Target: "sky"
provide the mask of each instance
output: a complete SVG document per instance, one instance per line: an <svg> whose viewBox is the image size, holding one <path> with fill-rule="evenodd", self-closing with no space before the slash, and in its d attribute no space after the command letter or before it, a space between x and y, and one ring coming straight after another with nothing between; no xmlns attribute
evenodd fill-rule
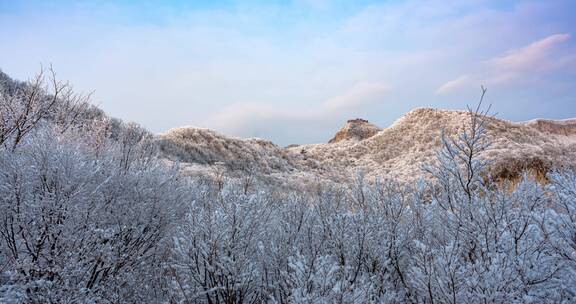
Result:
<svg viewBox="0 0 576 304"><path fill-rule="evenodd" d="M364 118L381 127L388 126L405 113L419 107L462 109L477 102L482 84L488 88L486 98L499 118L519 121L541 118L562 119L576 117L576 0L521 1L499 0L354 1L322 0L268 1L27 1L0 0L0 69L16 79L28 80L43 66L52 65L61 79L70 81L78 92L94 92L92 101L112 116L139 123L156 134L181 126L210 128L232 136L265 138L280 145L325 142L350 118Z"/></svg>

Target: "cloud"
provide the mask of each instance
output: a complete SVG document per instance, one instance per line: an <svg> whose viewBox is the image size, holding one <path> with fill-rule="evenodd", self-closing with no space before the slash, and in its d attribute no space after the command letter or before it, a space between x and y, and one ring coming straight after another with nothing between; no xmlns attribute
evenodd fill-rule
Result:
<svg viewBox="0 0 576 304"><path fill-rule="evenodd" d="M440 86L436 91L437 94L446 94L460 88L468 87L472 85L485 84L489 86L506 86L524 82L537 80L547 73L557 70L566 69L571 69L570 65L575 62L576 57L573 56L570 51L564 53L562 46L572 35L564 33L552 35L536 41L524 47L506 52L506 54L481 62L475 73L465 75L449 81Z"/></svg>
<svg viewBox="0 0 576 304"><path fill-rule="evenodd" d="M352 107L356 107L378 101L386 93L392 88L390 86L380 83L358 83L342 95L330 99L322 105L323 110L332 111L346 110Z"/></svg>
<svg viewBox="0 0 576 304"><path fill-rule="evenodd" d="M239 136L261 136L274 128L294 131L297 124L302 132L314 132L314 127L338 124L344 119L351 115L361 115L369 106L382 101L391 90L391 86L381 83L360 82L354 85L340 95L330 98L317 106L312 105L306 106L280 107L274 104L260 103L237 103L225 108L208 119L205 125ZM305 134L300 134L301 138L306 138Z"/></svg>
<svg viewBox="0 0 576 304"><path fill-rule="evenodd" d="M445 83L437 89L436 94L445 94L454 90L462 87L468 85L471 81L472 80L470 76L466 75L465 75L449 81Z"/></svg>
<svg viewBox="0 0 576 304"><path fill-rule="evenodd" d="M527 72L542 69L551 66L551 63L559 58L550 58L551 53L553 52L558 45L566 41L570 38L570 34L555 34L532 43L529 45L520 49L511 51L507 55L489 60L488 64L496 70L508 73L512 73Z"/></svg>

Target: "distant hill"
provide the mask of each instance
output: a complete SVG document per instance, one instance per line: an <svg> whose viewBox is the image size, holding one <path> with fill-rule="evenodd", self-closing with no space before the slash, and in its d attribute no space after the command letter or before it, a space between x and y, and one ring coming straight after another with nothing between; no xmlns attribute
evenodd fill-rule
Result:
<svg viewBox="0 0 576 304"><path fill-rule="evenodd" d="M410 183L425 176L421 165L434 162L436 153L441 147L441 136L455 137L463 131L470 117L467 111L420 108L410 111L386 128L382 129L361 118L348 120L327 143L296 145L282 147L264 139L230 137L209 129L190 127L175 128L154 137L160 149L161 155L166 161L180 163L185 174L211 175L224 172L232 178L243 178L248 175L272 186L293 187L299 188L321 183L342 183L360 171L368 178L387 178ZM490 172L495 178L514 179L525 169L542 179L549 170L565 167L574 167L576 163L576 119L559 120L537 119L525 122L513 122L492 117L485 117L487 124L486 137L492 145L481 155L490 161ZM116 141L129 125L120 120L108 117L101 109L87 104L82 111L79 123L83 125L95 120L107 121L109 138ZM0 70L0 84L7 93L13 94L26 88L27 84L13 79ZM153 135L142 129L146 134Z"/></svg>
<svg viewBox="0 0 576 304"><path fill-rule="evenodd" d="M381 130L367 121L360 119L349 120L328 143L300 145L283 148L265 140L232 138L210 130L188 127L171 130L160 136L162 150L169 159L187 163L190 171L209 170L216 163L222 164L233 172L241 168L250 168L264 179L280 178L302 183L312 180L339 182L361 170L368 177L381 177L410 182L424 176L422 164L434 161L436 151L441 147L441 135L456 136L463 131L470 115L467 111L427 109L423 108L410 111L388 127ZM541 176L551 169L574 165L576 157L576 120L537 120L526 122L513 122L486 116L487 124L486 137L492 144L482 156L491 161L491 173L498 178L516 178L524 169Z"/></svg>

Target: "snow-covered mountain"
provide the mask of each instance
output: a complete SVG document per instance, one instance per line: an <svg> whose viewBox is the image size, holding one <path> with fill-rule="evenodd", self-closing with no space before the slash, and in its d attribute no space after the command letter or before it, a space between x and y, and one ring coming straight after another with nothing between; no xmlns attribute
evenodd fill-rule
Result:
<svg viewBox="0 0 576 304"><path fill-rule="evenodd" d="M362 119L349 120L328 143L294 145L284 148L262 139L244 139L229 137L210 130L190 127L174 129L160 136L162 150L169 159L182 162L190 172L211 171L216 164L227 168L232 172L249 169L266 179L294 177L290 180L325 180L337 182L361 171L368 177L381 177L411 182L423 176L422 164L434 162L436 152L440 147L442 134L453 138L463 131L471 115L465 111L422 108L410 111L387 128L381 129ZM527 122L513 122L486 116L486 137L491 144L482 156L491 161L491 171L495 177L514 178L524 169L540 176L552 169L576 164L576 120L557 121L540 119Z"/></svg>

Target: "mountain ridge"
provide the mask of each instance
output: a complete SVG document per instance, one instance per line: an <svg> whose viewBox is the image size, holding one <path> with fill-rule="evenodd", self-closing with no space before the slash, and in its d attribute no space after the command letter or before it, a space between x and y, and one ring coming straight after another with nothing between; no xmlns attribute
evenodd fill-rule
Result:
<svg viewBox="0 0 576 304"><path fill-rule="evenodd" d="M382 177L411 183L425 176L421 164L434 162L436 153L441 146L441 135L453 137L464 131L471 114L467 111L418 108L405 114L388 127L381 129L363 119L350 119L328 143L307 144L282 147L263 139L245 139L227 136L211 130L196 128L177 128L160 135L162 150L169 159L195 165L188 166L190 173L209 172L215 163L222 164L232 172L249 169L265 180L294 180L298 183L306 183L312 180L319 180L338 183L360 171L370 178ZM576 119L558 121L541 119L525 122L516 122L485 116L486 123L486 138L492 144L481 156L491 162L491 174L498 178L513 178L525 170L531 170L542 176L552 169L575 165L576 155Z"/></svg>

